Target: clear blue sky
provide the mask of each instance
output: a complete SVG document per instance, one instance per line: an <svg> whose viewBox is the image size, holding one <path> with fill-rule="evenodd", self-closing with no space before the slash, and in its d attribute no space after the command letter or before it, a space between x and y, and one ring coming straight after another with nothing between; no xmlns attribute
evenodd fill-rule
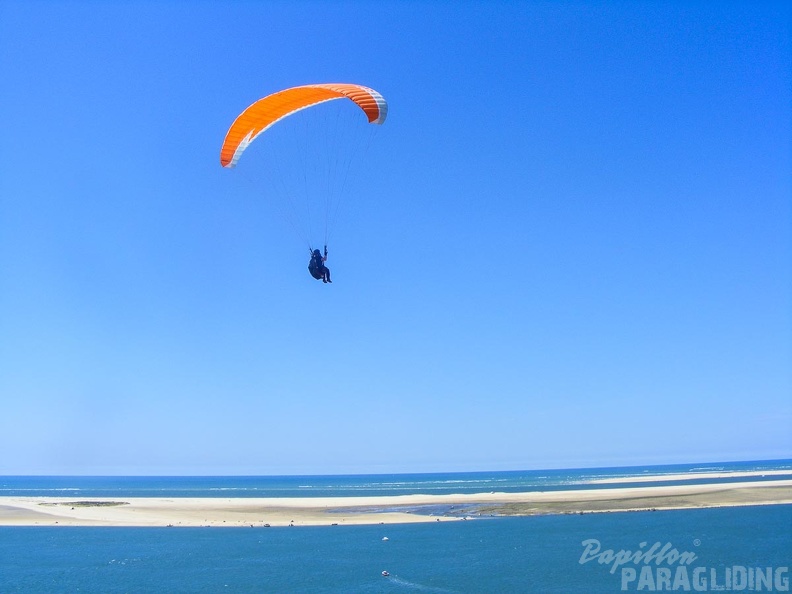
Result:
<svg viewBox="0 0 792 594"><path fill-rule="evenodd" d="M792 55L789 2L54 2L6 0L0 4L0 474L276 474L517 469L792 458ZM306 251L289 227L218 162L223 135L239 111L259 97L296 84L357 82L381 91L391 107L358 180L355 207L340 223L331 250L332 286L308 277Z"/></svg>

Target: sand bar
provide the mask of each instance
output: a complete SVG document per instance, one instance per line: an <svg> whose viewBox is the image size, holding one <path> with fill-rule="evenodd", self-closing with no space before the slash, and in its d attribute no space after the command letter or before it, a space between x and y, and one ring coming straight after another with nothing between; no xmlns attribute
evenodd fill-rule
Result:
<svg viewBox="0 0 792 594"><path fill-rule="evenodd" d="M709 472L647 475L618 477L601 479L597 479L586 481L586 484L606 484L674 481L740 478L763 477L792 477L792 469L788 470L746 471L722 472Z"/></svg>
<svg viewBox="0 0 792 594"><path fill-rule="evenodd" d="M597 488L576 490L444 495L411 495L370 497L274 498L124 498L0 497L0 526L254 526L285 526L379 524L455 521L494 516L509 516L650 510L777 504L792 504L792 480L771 480L739 483L659 486L654 485L623 488Z"/></svg>

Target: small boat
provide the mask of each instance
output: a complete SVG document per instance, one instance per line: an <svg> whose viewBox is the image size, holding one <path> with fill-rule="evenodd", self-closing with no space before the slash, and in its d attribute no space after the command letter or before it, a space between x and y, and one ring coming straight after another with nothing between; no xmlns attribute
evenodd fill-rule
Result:
<svg viewBox="0 0 792 594"><path fill-rule="evenodd" d="M388 571L382 571L382 576L384 577L388 577L390 575Z"/></svg>

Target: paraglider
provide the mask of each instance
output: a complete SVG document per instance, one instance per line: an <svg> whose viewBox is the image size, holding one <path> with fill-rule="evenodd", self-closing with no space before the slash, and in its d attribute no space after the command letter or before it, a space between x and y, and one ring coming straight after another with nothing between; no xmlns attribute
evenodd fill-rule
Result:
<svg viewBox="0 0 792 594"><path fill-rule="evenodd" d="M312 253L308 268L311 275L317 280L321 280L325 283L333 283L330 279L330 270L326 267L325 263L327 259L327 246L324 247L324 258L319 249L315 249Z"/></svg>
<svg viewBox="0 0 792 594"><path fill-rule="evenodd" d="M238 165L243 154L252 151L248 173L264 176L263 189L287 221L308 245L312 255L309 271L313 277L326 283L331 282L329 270L325 265L328 239L343 198L349 193L348 184L352 167L369 145L373 127L359 125L367 123L381 125L387 117L388 107L383 95L372 89L358 84L329 83L298 86L279 91L256 101L239 114L227 132L220 153L220 164L230 170ZM317 227L325 229L323 241L318 241ZM324 255L313 247L318 243L325 246Z"/></svg>

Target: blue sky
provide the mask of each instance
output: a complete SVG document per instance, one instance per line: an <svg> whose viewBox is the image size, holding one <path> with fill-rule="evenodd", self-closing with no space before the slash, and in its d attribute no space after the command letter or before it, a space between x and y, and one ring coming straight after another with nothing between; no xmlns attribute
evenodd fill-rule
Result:
<svg viewBox="0 0 792 594"><path fill-rule="evenodd" d="M519 469L792 458L792 53L788 2L27 2L6 0L0 12L0 474L279 474ZM317 283L307 274L306 248L263 197L219 165L219 147L235 115L256 99L292 85L334 81L362 83L380 91L390 103L388 121L378 130L330 246L334 285Z"/></svg>

